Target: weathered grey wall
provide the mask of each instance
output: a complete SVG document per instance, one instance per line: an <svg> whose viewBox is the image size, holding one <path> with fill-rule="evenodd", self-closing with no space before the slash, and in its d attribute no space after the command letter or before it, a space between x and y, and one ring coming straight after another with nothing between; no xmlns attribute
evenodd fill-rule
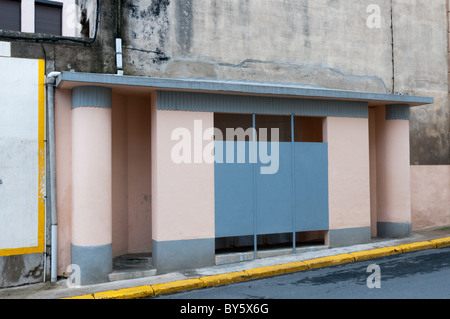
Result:
<svg viewBox="0 0 450 319"><path fill-rule="evenodd" d="M392 85L392 59L390 27L376 30L368 28L366 24L369 15L366 11L371 1L309 0L286 1L278 0L230 0L224 1L174 0L170 1L141 0L124 2L123 26L130 26L124 35L126 74L172 77L198 77L293 82L338 88L388 93ZM389 9L381 12L381 19L390 23L390 0L382 0L382 4Z"/></svg>
<svg viewBox="0 0 450 319"><path fill-rule="evenodd" d="M96 40L93 44L88 45L66 41L62 41L40 40L35 38L52 37L49 35L25 33L6 31L0 31L0 35L13 36L19 36L29 38L24 40L16 39L13 40L0 37L0 41L11 41L11 56L23 58L46 59L47 73L53 70L62 71L90 72L97 73L116 73L115 54L115 39L117 31L116 24L117 19L116 12L116 4L118 0L113 0L107 2L101 1L101 10L98 36ZM87 5L88 8L95 8L96 0L83 0L83 6ZM91 26L96 22L91 11ZM89 40L86 37L80 40Z"/></svg>
<svg viewBox="0 0 450 319"><path fill-rule="evenodd" d="M394 33L395 90L404 94L432 96L436 100L434 104L411 109L410 129L411 133L411 165L450 165L449 151L450 147L449 140L449 111L448 54L447 50L448 44L446 0L427 1L421 0L395 0L393 13Z"/></svg>
<svg viewBox="0 0 450 319"><path fill-rule="evenodd" d="M349 90L422 95L435 97L435 105L413 108L411 116L411 164L422 165L450 164L449 143L448 50L447 15L446 0L208 0L114 0L107 2L102 1L100 27L97 42L88 46L66 42L43 42L47 60L47 70L105 73L116 73L114 39L118 36L123 39L124 73L129 76L217 78L300 83ZM11 54L16 57L44 58L41 43L27 41L13 41ZM367 23L373 12L367 10L372 3L379 7L380 27L370 28ZM79 0L80 4L91 9L89 16L92 21L95 0ZM120 8L121 20L116 18Z"/></svg>
<svg viewBox="0 0 450 319"><path fill-rule="evenodd" d="M43 254L25 254L27 255L0 256L0 287L6 287L17 286L31 283L42 282L44 274L44 259Z"/></svg>
<svg viewBox="0 0 450 319"><path fill-rule="evenodd" d="M225 0L161 0L123 1L124 48L125 74L145 76L215 78L302 83L349 90L431 96L435 98L435 104L414 109L411 115L411 163L423 165L449 164L449 131L447 29L447 18L446 0ZM374 11L367 10L372 3L379 7L379 27L370 28L367 23Z"/></svg>

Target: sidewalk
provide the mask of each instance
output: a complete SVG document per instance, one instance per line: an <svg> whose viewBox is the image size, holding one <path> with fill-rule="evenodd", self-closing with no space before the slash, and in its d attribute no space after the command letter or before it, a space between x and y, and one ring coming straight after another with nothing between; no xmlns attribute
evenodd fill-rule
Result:
<svg viewBox="0 0 450 319"><path fill-rule="evenodd" d="M450 246L450 227L445 227L416 231L410 237L399 239L373 239L372 243L314 251L305 251L295 254L264 258L248 261L151 276L143 278L118 281L75 288L68 288L66 280L61 280L55 283L48 282L18 287L0 289L0 299L45 299L78 298L99 299L138 298L221 285L229 284L240 281L250 280L310 269L335 265L425 249L433 249Z"/></svg>

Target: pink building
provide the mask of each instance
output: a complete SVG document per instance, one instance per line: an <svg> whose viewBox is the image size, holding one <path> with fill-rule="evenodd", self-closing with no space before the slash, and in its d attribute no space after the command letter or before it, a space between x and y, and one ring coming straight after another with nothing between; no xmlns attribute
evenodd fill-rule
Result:
<svg viewBox="0 0 450 319"><path fill-rule="evenodd" d="M315 1L253 0L197 1L139 0L107 1L91 0L0 0L0 253L0 288L61 279L78 266L83 285L115 279L117 260L135 256L151 263L144 275L223 263L224 256L244 261L273 254L299 254L306 250L366 243L377 237L404 237L416 230L450 225L449 104L450 0L380 0L375 4L354 0Z"/></svg>
<svg viewBox="0 0 450 319"><path fill-rule="evenodd" d="M409 143L409 108L431 103L433 98L354 92L296 85L272 84L243 81L170 79L64 72L57 77L55 94L56 174L59 239L59 273L71 264L80 265L84 283L105 281L112 270L112 258L129 253L152 253L152 263L158 273L215 264L215 255L223 248L242 245L257 254L263 242L283 243L295 249L313 239L332 247L370 242L371 237L407 237L411 231ZM221 131L240 128L244 130L255 128L246 140L237 141L224 135L213 140L212 127ZM278 143L273 135L265 139L260 128L278 129ZM239 146L244 155L239 160ZM212 145L216 151L211 160Z"/></svg>

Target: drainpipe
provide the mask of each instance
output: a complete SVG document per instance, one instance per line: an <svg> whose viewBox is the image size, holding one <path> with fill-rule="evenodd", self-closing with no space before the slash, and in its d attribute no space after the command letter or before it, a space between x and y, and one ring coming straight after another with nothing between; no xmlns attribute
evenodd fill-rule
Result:
<svg viewBox="0 0 450 319"><path fill-rule="evenodd" d="M116 61L117 75L123 75L123 61L122 56L123 58L122 47L122 6L121 1L117 1L116 16Z"/></svg>
<svg viewBox="0 0 450 319"><path fill-rule="evenodd" d="M51 281L56 283L57 279L57 221L56 198L56 181L55 158L55 130L54 95L56 77L60 75L60 72L52 72L47 75L47 83L46 83L48 91L47 105L48 119L48 130L49 164L50 178L49 180L51 218Z"/></svg>
<svg viewBox="0 0 450 319"><path fill-rule="evenodd" d="M122 53L122 39L120 38L116 38L116 59L117 75L123 75L123 70Z"/></svg>

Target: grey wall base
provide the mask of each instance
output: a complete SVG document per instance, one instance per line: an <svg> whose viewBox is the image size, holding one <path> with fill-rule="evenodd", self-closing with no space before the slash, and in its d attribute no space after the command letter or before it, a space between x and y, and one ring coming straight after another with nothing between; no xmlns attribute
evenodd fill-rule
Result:
<svg viewBox="0 0 450 319"><path fill-rule="evenodd" d="M78 267L80 272L78 277L76 273L72 274L76 284L79 277L79 285L88 285L107 282L108 280L108 274L112 272L112 244L92 246L78 246L71 243L71 264L76 266L72 266L72 271L76 272Z"/></svg>
<svg viewBox="0 0 450 319"><path fill-rule="evenodd" d="M371 227L360 227L358 228L353 228L339 229L329 230L329 243L330 247L340 247L358 244L370 243L371 239Z"/></svg>
<svg viewBox="0 0 450 319"><path fill-rule="evenodd" d="M157 241L153 240L152 245L152 265L156 268L158 273L165 273L178 270L187 269L191 269L199 267L210 266L215 264L215 238L209 239L178 240L174 241Z"/></svg>
<svg viewBox="0 0 450 319"><path fill-rule="evenodd" d="M44 280L44 255L41 253L36 253L32 254L19 255L7 256L0 256L0 288L11 287L27 284L31 284L45 281Z"/></svg>
<svg viewBox="0 0 450 319"><path fill-rule="evenodd" d="M404 223L382 222L378 222L377 225L377 237L382 237L398 238L407 237L411 235L412 231L412 224L410 223Z"/></svg>

